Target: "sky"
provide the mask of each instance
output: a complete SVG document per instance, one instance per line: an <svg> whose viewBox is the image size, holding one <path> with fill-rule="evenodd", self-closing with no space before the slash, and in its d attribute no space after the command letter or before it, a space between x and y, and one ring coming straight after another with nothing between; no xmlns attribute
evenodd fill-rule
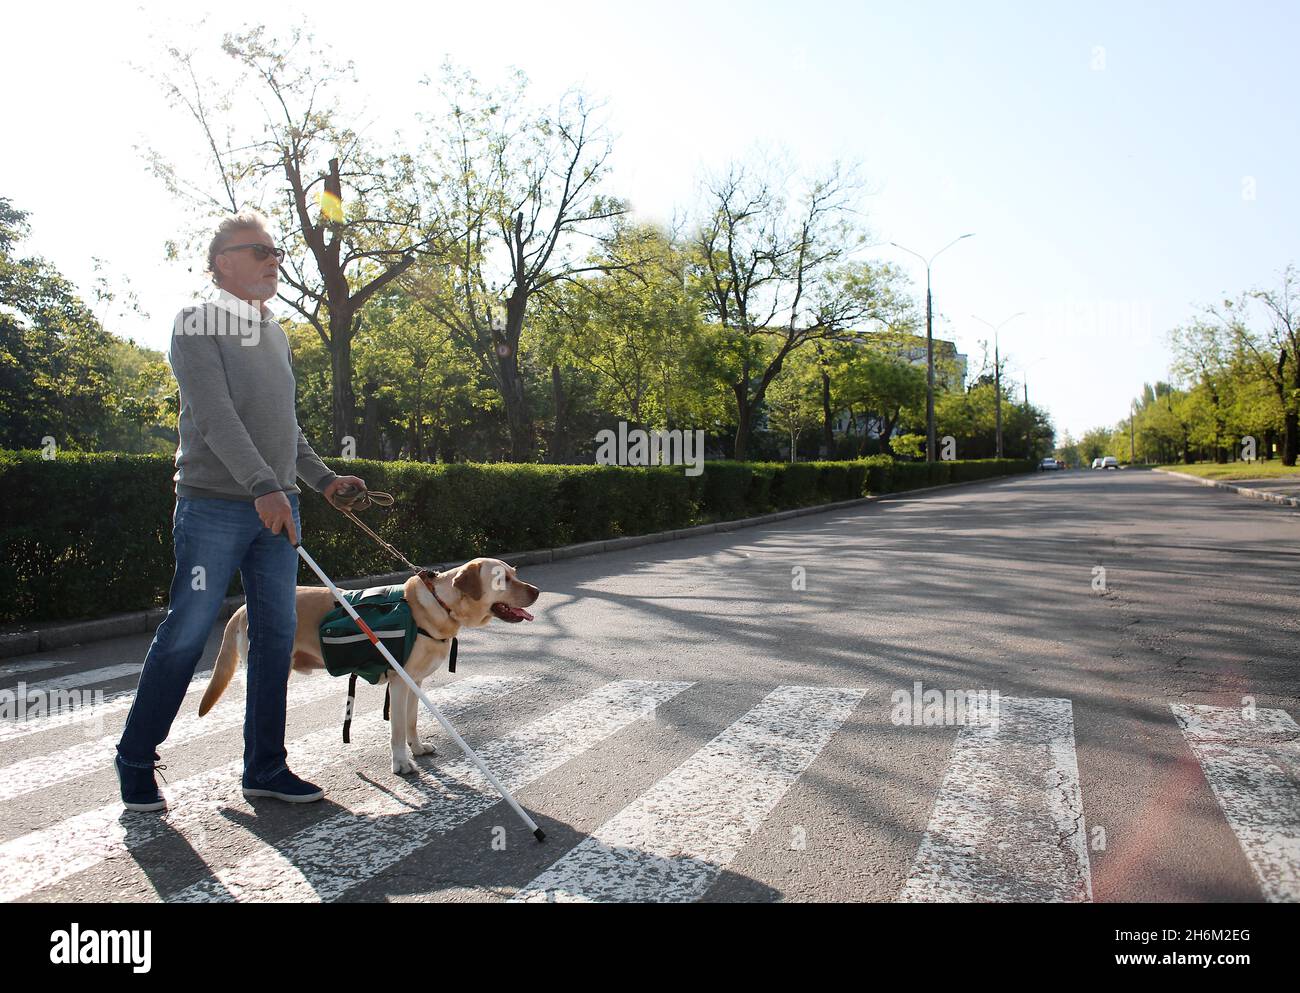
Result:
<svg viewBox="0 0 1300 993"><path fill-rule="evenodd" d="M575 85L600 99L615 140L609 192L628 197L640 214L659 221L690 212L701 175L761 148L781 148L810 172L834 159L858 162L869 185L859 204L873 235L867 257L906 265L923 302L925 268L890 241L929 257L960 234L975 232L932 264L936 336L955 339L977 372L990 324L1024 311L1001 330L1010 376L1051 413L1059 436L1121 421L1143 383L1169 378L1168 331L1224 296L1276 284L1282 267L1299 260L1300 142L1293 69L1300 3L882 3L519 3L355 3L179 5L47 2L6 10L6 56L0 64L5 142L0 157L0 193L31 214L28 251L47 257L90 297L97 257L113 286L131 285L149 317L110 317L110 327L152 348L165 348L173 313L204 287L201 259L166 262L163 245L181 233L187 216L145 167L139 148L151 145L198 157L194 126L168 107L155 80L160 40L185 35L214 50L223 32L254 24L306 26L340 58L354 60L376 126L412 129L428 92L416 84L448 58L490 83L517 66L531 79L530 97L547 103Z"/></svg>

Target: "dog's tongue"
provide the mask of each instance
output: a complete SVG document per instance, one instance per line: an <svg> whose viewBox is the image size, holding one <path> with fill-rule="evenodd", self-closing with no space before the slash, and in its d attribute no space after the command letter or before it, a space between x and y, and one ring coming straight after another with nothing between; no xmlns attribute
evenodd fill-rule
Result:
<svg viewBox="0 0 1300 993"><path fill-rule="evenodd" d="M501 619L516 622L525 620L530 621L534 620L533 616L530 612L523 608L498 602L492 605L493 612Z"/></svg>

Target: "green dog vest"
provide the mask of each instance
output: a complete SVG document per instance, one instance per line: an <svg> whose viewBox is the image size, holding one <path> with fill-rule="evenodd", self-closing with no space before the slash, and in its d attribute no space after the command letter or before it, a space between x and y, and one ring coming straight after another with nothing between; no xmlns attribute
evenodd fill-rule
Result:
<svg viewBox="0 0 1300 993"><path fill-rule="evenodd" d="M333 676L356 675L374 685L388 672L390 666L369 638L342 606L338 606L322 619L319 630L320 641L326 669ZM344 596L399 664L404 665L413 647L419 631L401 585L344 592Z"/></svg>
<svg viewBox="0 0 1300 993"><path fill-rule="evenodd" d="M339 606L324 617L318 630L326 669L332 676L349 676L348 701L343 727L343 742L350 743L350 728L354 707L356 678L360 676L373 686L391 669L389 663L372 643L369 637L343 607ZM433 640L442 641L416 625L409 603L404 599L404 585L343 592L344 597L398 663L404 667L417 637L423 635ZM456 672L457 638L450 638L448 672ZM383 717L389 719L389 696L386 690Z"/></svg>

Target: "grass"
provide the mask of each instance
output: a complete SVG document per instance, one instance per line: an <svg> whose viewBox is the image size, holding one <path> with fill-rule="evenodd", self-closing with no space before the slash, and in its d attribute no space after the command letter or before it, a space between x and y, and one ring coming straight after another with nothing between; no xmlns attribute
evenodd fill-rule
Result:
<svg viewBox="0 0 1300 993"><path fill-rule="evenodd" d="M1224 464L1208 463L1199 463L1191 465L1173 464L1160 466L1160 468L1205 478L1224 480L1239 480L1285 478L1294 477L1300 481L1300 466L1287 467L1277 460L1253 463L1238 462Z"/></svg>

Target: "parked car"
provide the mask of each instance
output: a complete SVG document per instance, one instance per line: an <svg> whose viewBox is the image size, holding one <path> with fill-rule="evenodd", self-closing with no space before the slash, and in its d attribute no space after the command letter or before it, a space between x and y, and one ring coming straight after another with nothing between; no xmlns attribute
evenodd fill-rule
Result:
<svg viewBox="0 0 1300 993"><path fill-rule="evenodd" d="M1039 471L1056 470L1062 467L1055 458L1049 457L1045 457L1039 462Z"/></svg>
<svg viewBox="0 0 1300 993"><path fill-rule="evenodd" d="M1104 467L1104 458L1100 457L1092 459L1091 468L1094 469L1100 469Z"/></svg>
<svg viewBox="0 0 1300 993"><path fill-rule="evenodd" d="M1113 468L1119 470L1119 465L1118 460L1112 456L1105 456L1102 461L1102 469L1108 469Z"/></svg>

